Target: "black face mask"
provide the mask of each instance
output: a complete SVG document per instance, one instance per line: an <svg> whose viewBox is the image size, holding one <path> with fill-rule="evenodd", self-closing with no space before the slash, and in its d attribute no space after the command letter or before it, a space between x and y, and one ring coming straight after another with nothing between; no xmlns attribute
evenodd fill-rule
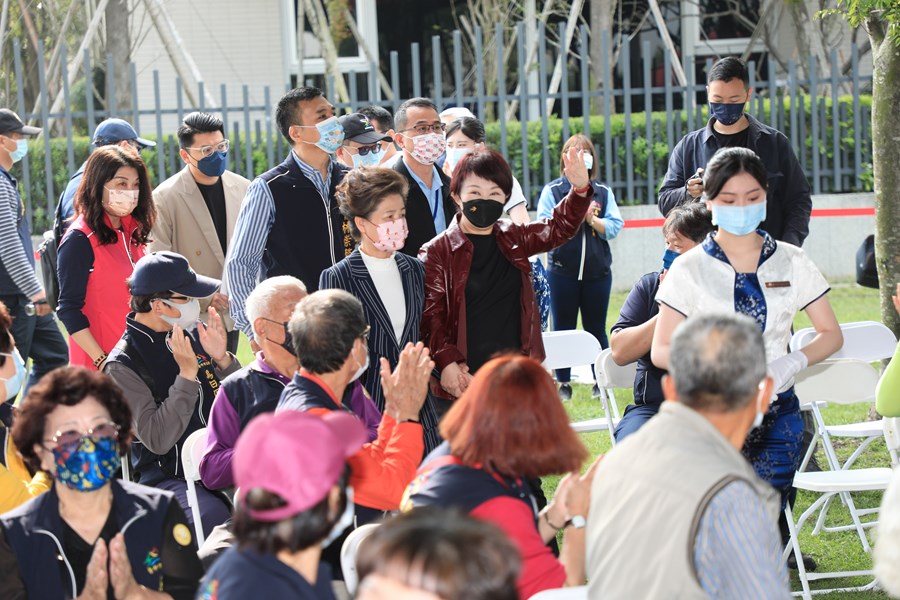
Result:
<svg viewBox="0 0 900 600"><path fill-rule="evenodd" d="M501 217L504 205L500 202L488 199L475 199L462 202L462 209L463 213L470 223L476 227L481 228L486 228L490 227Z"/></svg>
<svg viewBox="0 0 900 600"><path fill-rule="evenodd" d="M287 351L294 356L298 356L293 345L292 337L288 327L288 322L283 323L284 335L284 341L280 345Z"/></svg>
<svg viewBox="0 0 900 600"><path fill-rule="evenodd" d="M264 320L282 325L284 333L284 341L279 345L296 357L297 355L292 342L292 337L290 332L288 328L288 322L281 322L277 321L264 317L262 317Z"/></svg>

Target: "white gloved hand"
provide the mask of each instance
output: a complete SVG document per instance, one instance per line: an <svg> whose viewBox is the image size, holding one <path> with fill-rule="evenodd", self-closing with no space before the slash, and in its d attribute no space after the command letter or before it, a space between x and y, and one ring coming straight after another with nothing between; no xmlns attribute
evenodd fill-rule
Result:
<svg viewBox="0 0 900 600"><path fill-rule="evenodd" d="M808 366L808 357L801 351L797 350L772 361L767 366L768 375L773 379L774 383L773 389L775 394L786 391L792 383L794 378L797 374Z"/></svg>

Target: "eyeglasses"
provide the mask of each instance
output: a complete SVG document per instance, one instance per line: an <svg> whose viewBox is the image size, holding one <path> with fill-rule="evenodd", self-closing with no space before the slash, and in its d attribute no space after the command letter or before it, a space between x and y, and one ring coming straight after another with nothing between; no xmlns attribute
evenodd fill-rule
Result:
<svg viewBox="0 0 900 600"><path fill-rule="evenodd" d="M366 342L368 342L368 338L371 330L371 326L367 325L363 332L361 333L359 337L363 338Z"/></svg>
<svg viewBox="0 0 900 600"><path fill-rule="evenodd" d="M119 426L109 421L107 421L90 428L86 432L82 432L78 430L57 431L54 435L45 441L54 443L54 447L65 448L73 448L78 445L83 437L89 436L97 439L106 438L117 438L120 430Z"/></svg>
<svg viewBox="0 0 900 600"><path fill-rule="evenodd" d="M355 150L359 156L365 156L371 153L373 155L381 153L382 147L379 143L371 146L363 146L355 148L345 145L344 147L351 150Z"/></svg>
<svg viewBox="0 0 900 600"><path fill-rule="evenodd" d="M447 127L444 123L438 123L440 124L424 125L419 125L415 127L406 129L400 132L401 133L408 131L415 131L417 135L425 135L429 133L433 133L440 134L445 132Z"/></svg>
<svg viewBox="0 0 900 600"><path fill-rule="evenodd" d="M216 152L228 152L230 145L230 139L224 139L223 141L215 145L208 145L200 147L186 147L183 149L187 150L198 151L204 158L209 156Z"/></svg>

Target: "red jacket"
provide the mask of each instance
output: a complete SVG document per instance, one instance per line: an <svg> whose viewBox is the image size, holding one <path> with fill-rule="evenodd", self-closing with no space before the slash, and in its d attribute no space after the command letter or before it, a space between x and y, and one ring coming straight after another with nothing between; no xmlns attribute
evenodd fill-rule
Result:
<svg viewBox="0 0 900 600"><path fill-rule="evenodd" d="M465 293L474 247L459 227L458 214L445 231L423 246L419 254L425 265L425 305L422 323L422 340L430 349L439 372L453 362L466 362L466 336ZM532 273L529 257L560 246L575 235L590 205L593 192L592 187L585 198L571 192L555 207L552 218L520 225L505 219L499 220L493 227L492 235L496 236L498 248L507 260L522 272L521 313L521 351L539 362L545 358L541 334L541 323L531 281Z"/></svg>

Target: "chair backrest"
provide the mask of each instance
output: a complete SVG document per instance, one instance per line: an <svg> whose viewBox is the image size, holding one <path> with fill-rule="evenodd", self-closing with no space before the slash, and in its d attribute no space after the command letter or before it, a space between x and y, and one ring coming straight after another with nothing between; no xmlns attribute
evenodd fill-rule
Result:
<svg viewBox="0 0 900 600"><path fill-rule="evenodd" d="M542 336L546 357L542 365L548 369L567 368L593 364L601 348L599 341L589 332L582 330L563 330L565 331L544 332Z"/></svg>
<svg viewBox="0 0 900 600"><path fill-rule="evenodd" d="M596 359L594 369L597 385L602 388L633 388L636 371L637 363L633 362L623 366L618 365L613 359L611 349L608 348L601 351Z"/></svg>
<svg viewBox="0 0 900 600"><path fill-rule="evenodd" d="M378 525L377 523L369 523L371 524L362 525L357 528L348 535L341 548L340 557L341 568L344 576L344 581L350 595L353 596L359 583L356 565L356 559L359 547L362 541L372 533Z"/></svg>
<svg viewBox="0 0 900 600"><path fill-rule="evenodd" d="M207 434L207 428L202 428L190 434L183 444L181 454L183 471L185 479L189 479L195 481L200 479L199 468L200 461L206 448Z"/></svg>
<svg viewBox="0 0 900 600"><path fill-rule="evenodd" d="M844 339L843 346L838 351L831 355L829 359L853 358L871 362L888 358L894 355L897 344L897 339L891 330L882 323L873 321L860 321L840 325ZM791 338L790 347L791 351L800 349L812 341L816 334L815 329L811 328L806 328L796 332Z"/></svg>
<svg viewBox="0 0 900 600"><path fill-rule="evenodd" d="M879 378L879 372L866 360L845 358L847 359L829 359L801 371L795 378L795 391L801 403L806 403L823 401L838 404L849 404L874 401L876 388Z"/></svg>
<svg viewBox="0 0 900 600"><path fill-rule="evenodd" d="M531 596L531 600L588 600L588 590L587 586L578 586L576 587L558 588L545 590Z"/></svg>
<svg viewBox="0 0 900 600"><path fill-rule="evenodd" d="M892 466L896 467L898 460L898 452L900 452L900 418L894 417L883 417L882 422L886 444L892 459Z"/></svg>

